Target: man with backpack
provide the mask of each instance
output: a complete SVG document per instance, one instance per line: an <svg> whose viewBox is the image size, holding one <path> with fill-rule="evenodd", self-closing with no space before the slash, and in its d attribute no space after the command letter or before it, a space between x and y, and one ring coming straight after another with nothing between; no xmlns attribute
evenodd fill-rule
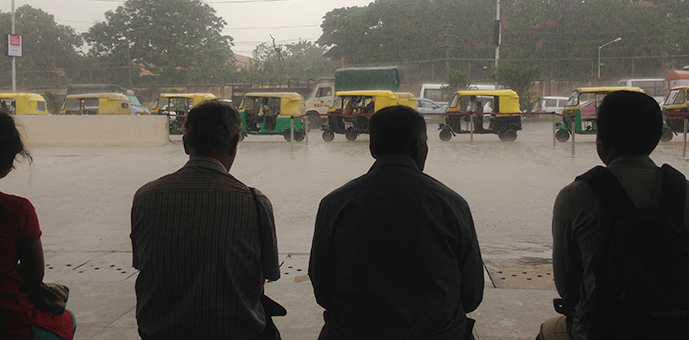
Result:
<svg viewBox="0 0 689 340"><path fill-rule="evenodd" d="M617 91L605 97L598 111L597 151L600 158L607 167L595 167L561 190L555 202L553 217L553 262L555 283L561 299L555 299L555 309L565 316L553 318L543 324L537 339L547 340L554 339L689 339L689 206L686 199L688 185L683 175L668 165L658 168L649 156L659 142L663 124L661 111L653 98L640 92Z"/></svg>

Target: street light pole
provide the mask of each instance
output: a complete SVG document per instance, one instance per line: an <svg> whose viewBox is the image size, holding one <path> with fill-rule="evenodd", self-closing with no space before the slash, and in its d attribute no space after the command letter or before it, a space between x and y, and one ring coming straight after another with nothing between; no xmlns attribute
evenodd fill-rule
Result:
<svg viewBox="0 0 689 340"><path fill-rule="evenodd" d="M12 56L12 89L12 93L16 93L16 57ZM12 0L11 5L11 34L15 35L15 2L16 1Z"/></svg>
<svg viewBox="0 0 689 340"><path fill-rule="evenodd" d="M598 47L598 77L596 78L600 79L600 73L601 75L600 69L601 71L600 65L601 67L601 60L600 62L601 56L601 49L606 46L613 43L617 42L621 40L621 37L619 37L602 45Z"/></svg>

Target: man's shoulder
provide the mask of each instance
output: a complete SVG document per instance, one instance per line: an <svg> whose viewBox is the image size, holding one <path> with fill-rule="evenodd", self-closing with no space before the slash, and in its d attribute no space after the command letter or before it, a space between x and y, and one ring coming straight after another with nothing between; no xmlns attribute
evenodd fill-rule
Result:
<svg viewBox="0 0 689 340"><path fill-rule="evenodd" d="M352 180L340 187L336 189L322 199L324 202L335 201L367 191L383 188L393 188L397 189L421 192L442 197L446 200L464 205L467 205L465 199L459 194L441 182L431 176L421 172L410 172L405 176L401 177L391 176L385 173L368 173Z"/></svg>

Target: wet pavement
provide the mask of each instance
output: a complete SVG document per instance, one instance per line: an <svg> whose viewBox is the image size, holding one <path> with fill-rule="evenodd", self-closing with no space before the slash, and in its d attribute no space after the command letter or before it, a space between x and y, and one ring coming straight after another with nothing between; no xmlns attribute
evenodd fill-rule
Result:
<svg viewBox="0 0 689 340"><path fill-rule="evenodd" d="M592 166L601 164L596 154L594 136L577 135L575 157L571 156L571 142L553 144L551 121L526 120L515 143L500 142L496 135L475 135L472 143L469 135L460 135L447 142L440 141L435 126L429 127L429 153L425 171L462 195L469 203L475 222L487 273L484 302L471 316L478 321L474 332L478 339L534 339L541 321L556 315L552 308L552 300L556 295L552 281L550 221L553 202L560 189ZM76 314L78 325L76 339L137 339L134 286L137 273L131 266L131 247L129 239L129 215L133 194L142 184L179 169L187 160L178 136L172 136L172 142L164 146L29 146L34 163L19 162L16 169L0 182L0 190L29 198L36 207L43 234L46 264L45 281L67 284L71 290L68 307ZM315 302L306 272L315 216L320 199L334 189L366 172L373 162L368 150L368 136L361 136L352 143L339 134L329 143L322 141L319 131L311 131L308 142L289 144L280 136L249 136L240 144L237 159L231 173L247 185L257 187L270 198L274 206L282 265L282 279L266 285L267 294L288 308L288 316L275 319L284 339L315 339L322 324L322 310ZM688 175L689 165L682 156L682 139L679 135L671 142L661 144L651 156L657 164L668 163Z"/></svg>

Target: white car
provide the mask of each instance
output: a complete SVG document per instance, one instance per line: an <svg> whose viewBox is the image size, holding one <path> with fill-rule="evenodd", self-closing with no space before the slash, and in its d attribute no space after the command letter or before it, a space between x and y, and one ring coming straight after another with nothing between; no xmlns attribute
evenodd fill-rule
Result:
<svg viewBox="0 0 689 340"><path fill-rule="evenodd" d="M445 113L445 112L448 107L448 103L442 103L436 102L432 100L424 98L417 98L417 111L423 115L426 120L429 120L440 116L435 114L441 114Z"/></svg>

